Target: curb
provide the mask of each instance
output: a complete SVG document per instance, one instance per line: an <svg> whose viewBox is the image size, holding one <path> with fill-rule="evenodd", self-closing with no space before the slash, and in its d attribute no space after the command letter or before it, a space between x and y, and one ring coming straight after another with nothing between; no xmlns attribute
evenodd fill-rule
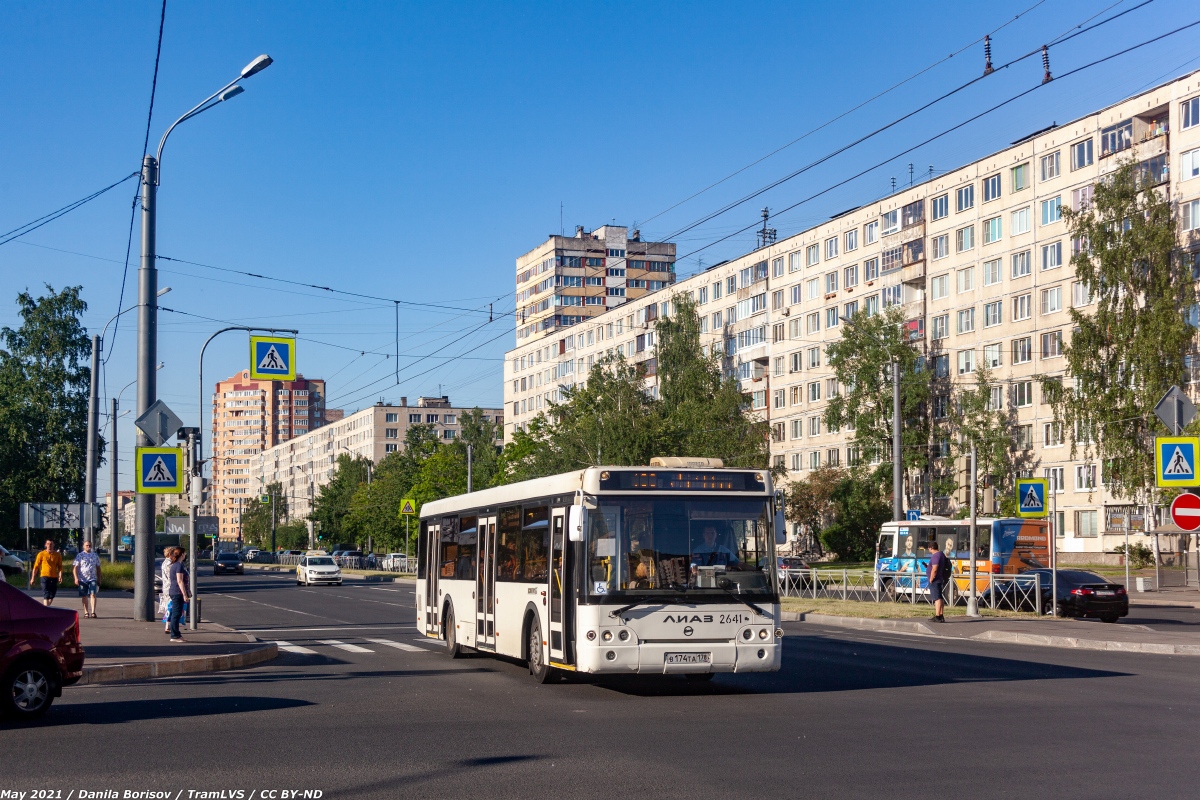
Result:
<svg viewBox="0 0 1200 800"><path fill-rule="evenodd" d="M165 659L152 661L90 667L85 666L82 677L76 685L106 684L173 676L184 674L222 671L248 667L274 659L278 654L278 645L271 642L234 654Z"/></svg>
<svg viewBox="0 0 1200 800"><path fill-rule="evenodd" d="M920 621L908 619L884 619L841 616L807 612L791 612L783 611L780 616L783 621L809 622L840 627L870 630L895 631L933 636L938 636L930 628Z"/></svg>
<svg viewBox="0 0 1200 800"><path fill-rule="evenodd" d="M1180 601L1152 599L1130 598L1130 605L1144 607L1186 608L1200 608L1200 603L1188 601Z"/></svg>
<svg viewBox="0 0 1200 800"><path fill-rule="evenodd" d="M1187 645L1083 639L1076 637L1054 636L996 631L987 631L969 638L973 640L1062 648L1173 655L1200 656L1200 645Z"/></svg>

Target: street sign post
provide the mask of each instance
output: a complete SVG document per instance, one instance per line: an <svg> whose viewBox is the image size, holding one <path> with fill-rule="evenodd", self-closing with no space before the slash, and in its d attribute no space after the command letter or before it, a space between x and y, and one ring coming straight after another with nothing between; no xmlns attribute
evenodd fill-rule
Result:
<svg viewBox="0 0 1200 800"><path fill-rule="evenodd" d="M296 353L295 338L251 335L250 340L250 378L257 380L295 380L296 372L295 357Z"/></svg>
<svg viewBox="0 0 1200 800"><path fill-rule="evenodd" d="M399 514L404 515L413 515L416 513L415 504L412 499L406 498L401 501Z"/></svg>
<svg viewBox="0 0 1200 800"><path fill-rule="evenodd" d="M135 420L134 424L140 430L158 447L174 437L182 424L182 420L161 400L156 400L144 413Z"/></svg>
<svg viewBox="0 0 1200 800"><path fill-rule="evenodd" d="M1172 521L1183 531L1194 531L1200 528L1200 496L1189 493L1182 493L1173 500L1170 507Z"/></svg>
<svg viewBox="0 0 1200 800"><path fill-rule="evenodd" d="M1019 478L1016 482L1016 489L1018 505L1017 516L1024 518L1045 518L1047 514L1048 481L1044 479L1032 478Z"/></svg>
<svg viewBox="0 0 1200 800"><path fill-rule="evenodd" d="M399 514L404 517L406 524L406 543L405 547L406 563L409 557L409 548L410 534L409 521L412 515L416 515L416 509L415 502L410 498L403 498L400 505Z"/></svg>
<svg viewBox="0 0 1200 800"><path fill-rule="evenodd" d="M184 457L182 448L158 447L138 447L136 451L135 463L136 492L143 494L182 494L184 485Z"/></svg>
<svg viewBox="0 0 1200 800"><path fill-rule="evenodd" d="M920 509L908 509L906 513L906 517L907 521L920 521Z"/></svg>
<svg viewBox="0 0 1200 800"><path fill-rule="evenodd" d="M1178 436L1191 422L1197 414L1197 408L1177 385L1173 385L1163 396L1154 408L1155 414L1174 435Z"/></svg>
<svg viewBox="0 0 1200 800"><path fill-rule="evenodd" d="M1163 488L1200 486L1200 478L1197 474L1197 456L1200 452L1200 437L1159 437L1155 439L1156 485Z"/></svg>

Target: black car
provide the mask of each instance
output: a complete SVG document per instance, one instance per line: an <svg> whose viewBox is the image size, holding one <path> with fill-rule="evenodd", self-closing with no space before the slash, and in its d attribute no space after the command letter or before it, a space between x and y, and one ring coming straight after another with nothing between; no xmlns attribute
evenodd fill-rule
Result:
<svg viewBox="0 0 1200 800"><path fill-rule="evenodd" d="M1061 570L1057 570L1057 595L1059 616L1082 618L1099 618L1102 622L1114 623L1120 618L1128 615L1129 605L1127 590L1122 584L1112 582L1097 574L1081 570ZM1052 569L1036 569L1021 573L1018 579L1023 583L1027 580L1032 583L1035 579L1040 583L1043 613L1050 613L1052 606Z"/></svg>
<svg viewBox="0 0 1200 800"><path fill-rule="evenodd" d="M213 574L216 575L226 572L230 572L238 574L244 574L244 567L242 558L237 552L224 552L218 554L213 563Z"/></svg>

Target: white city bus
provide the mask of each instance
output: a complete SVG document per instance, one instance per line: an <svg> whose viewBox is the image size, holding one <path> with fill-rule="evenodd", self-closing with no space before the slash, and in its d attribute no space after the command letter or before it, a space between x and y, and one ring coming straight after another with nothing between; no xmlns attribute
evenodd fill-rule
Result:
<svg viewBox="0 0 1200 800"><path fill-rule="evenodd" d="M417 625L426 635L442 640L453 658L467 648L523 660L540 683L557 669L590 673L679 673L703 680L718 672L774 671L780 668L782 647L774 551L785 530L768 471L723 469L720 460L654 459L651 467L596 467L429 502L421 508L417 589Z"/></svg>

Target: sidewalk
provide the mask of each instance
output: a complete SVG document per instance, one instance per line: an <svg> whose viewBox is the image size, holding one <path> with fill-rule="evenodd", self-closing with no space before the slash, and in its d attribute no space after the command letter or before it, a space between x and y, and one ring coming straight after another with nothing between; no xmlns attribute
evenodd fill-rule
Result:
<svg viewBox="0 0 1200 800"><path fill-rule="evenodd" d="M1131 623L1108 624L1089 620L984 618L948 617L944 624L922 619L876 619L803 612L782 612L784 621L797 621L864 630L886 631L946 638L953 638L1051 647L1178 655L1200 656L1200 634L1157 631L1143 625Z"/></svg>
<svg viewBox="0 0 1200 800"><path fill-rule="evenodd" d="M1131 605L1153 607L1169 607L1200 608L1200 592L1191 587L1165 587L1153 592L1130 592L1129 596Z"/></svg>
<svg viewBox="0 0 1200 800"><path fill-rule="evenodd" d="M78 685L129 681L191 673L237 669L272 660L279 652L275 643L266 643L211 622L201 621L198 631L184 631L185 643L172 643L165 634L162 622L138 622L133 619L133 598L124 592L105 592L100 595L97 619L79 617L80 634L86 656L83 677ZM81 612L81 605L73 593L60 593L54 607Z"/></svg>

